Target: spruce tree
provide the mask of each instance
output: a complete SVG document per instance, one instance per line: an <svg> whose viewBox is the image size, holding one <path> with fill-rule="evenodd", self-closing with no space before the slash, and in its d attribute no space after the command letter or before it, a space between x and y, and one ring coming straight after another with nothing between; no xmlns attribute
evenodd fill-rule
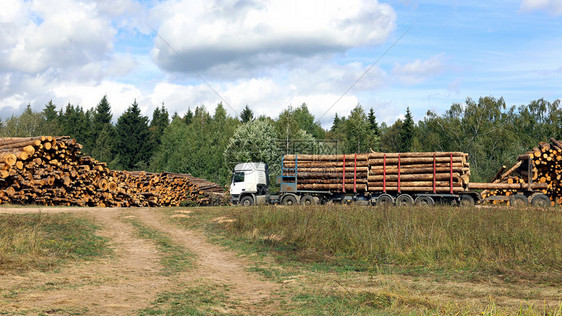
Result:
<svg viewBox="0 0 562 316"><path fill-rule="evenodd" d="M189 125L190 124L192 123L193 119L193 113L189 107L188 110L185 116L184 117L185 124ZM174 114L177 115L177 113Z"/></svg>
<svg viewBox="0 0 562 316"><path fill-rule="evenodd" d="M376 117L373 108L370 108L368 115L368 118L370 129L373 134L374 135L379 136L380 134L378 123L376 120Z"/></svg>
<svg viewBox="0 0 562 316"><path fill-rule="evenodd" d="M401 139L400 150L402 152L407 152L411 150L412 145L414 137L414 123L412 115L408 106L406 113L400 132L400 141Z"/></svg>
<svg viewBox="0 0 562 316"><path fill-rule="evenodd" d="M252 110L246 105L240 115L241 122L244 123L250 122L254 120L254 114Z"/></svg>
<svg viewBox="0 0 562 316"><path fill-rule="evenodd" d="M332 126L330 130L331 132L335 132L339 129L340 125L339 127L341 121L337 113L336 113L334 117Z"/></svg>
<svg viewBox="0 0 562 316"><path fill-rule="evenodd" d="M117 137L115 150L118 155L119 163L120 167L127 169L137 169L145 167L148 163L154 147L152 141L148 123L148 117L142 115L135 98L133 103L118 119L116 127Z"/></svg>
<svg viewBox="0 0 562 316"><path fill-rule="evenodd" d="M169 114L167 110L164 106L164 104L162 104L161 108L157 107L155 108L150 125L150 129L152 134L153 139L156 144L160 144L162 134L165 129L169 124Z"/></svg>
<svg viewBox="0 0 562 316"><path fill-rule="evenodd" d="M58 117L58 114L56 110L56 105L53 104L52 100L50 100L45 106L43 113L47 122L51 122L55 121Z"/></svg>

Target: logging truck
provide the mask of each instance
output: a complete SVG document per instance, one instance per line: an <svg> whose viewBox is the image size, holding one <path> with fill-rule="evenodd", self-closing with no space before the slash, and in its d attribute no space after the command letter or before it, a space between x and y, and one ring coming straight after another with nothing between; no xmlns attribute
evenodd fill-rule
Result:
<svg viewBox="0 0 562 316"><path fill-rule="evenodd" d="M547 183L534 183L537 178L535 165L532 155L521 155L514 167L507 171L501 170L491 183L470 183L469 179L470 171L467 153L451 152L436 152L434 153L379 153L335 155L285 155L281 164L281 173L277 178L279 193L269 193L269 170L265 163L242 163L235 166L230 189L231 201L235 204L245 206L257 204L306 205L340 203L353 203L365 205L397 206L447 204L451 205L468 206L486 202L505 202L510 205L531 205L543 207L551 206L551 199L546 195ZM525 174L527 178L506 183L505 179L514 173Z"/></svg>

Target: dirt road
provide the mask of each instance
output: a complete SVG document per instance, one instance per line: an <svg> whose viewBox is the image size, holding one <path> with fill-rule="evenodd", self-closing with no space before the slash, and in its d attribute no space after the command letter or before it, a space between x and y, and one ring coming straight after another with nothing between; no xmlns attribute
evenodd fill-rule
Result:
<svg viewBox="0 0 562 316"><path fill-rule="evenodd" d="M1 208L0 213L29 213L33 212L52 213L69 212L93 218L101 228L98 234L109 239L114 254L109 257L65 266L54 272L32 272L21 275L0 275L0 311L13 313L78 314L135 314L139 310L146 308L162 293L180 289L186 286L222 287L229 290L223 292L228 302L216 312L266 314L273 308L272 297L279 288L278 284L263 280L257 273L247 272L251 263L218 246L208 243L203 235L199 232L181 229L168 222L165 214L157 209L59 208ZM161 272L162 267L160 260L164 254L159 252L152 241L139 238L135 228L125 218L134 218L143 224L160 232L195 255L195 267L174 276L164 276Z"/></svg>

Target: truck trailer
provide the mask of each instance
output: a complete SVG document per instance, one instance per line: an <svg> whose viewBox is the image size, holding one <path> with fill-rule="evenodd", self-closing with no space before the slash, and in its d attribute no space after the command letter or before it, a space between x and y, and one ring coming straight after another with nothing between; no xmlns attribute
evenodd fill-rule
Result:
<svg viewBox="0 0 562 316"><path fill-rule="evenodd" d="M469 183L470 169L467 161L468 155L463 153L432 152L434 153L379 153L336 155L285 155L281 163L281 173L276 180L279 185L279 193L270 193L269 170L265 163L253 162L239 164L235 166L230 190L231 200L235 205L250 206L255 204L308 205L338 203L354 203L366 205L398 206L447 204L465 206L494 201L509 201L511 205L521 205L530 204L543 207L550 206L550 198L544 194L547 185L543 183L534 183L531 170L533 165L532 156L520 161L517 169L529 171L525 183ZM483 197L479 190L491 190L504 189L516 194Z"/></svg>

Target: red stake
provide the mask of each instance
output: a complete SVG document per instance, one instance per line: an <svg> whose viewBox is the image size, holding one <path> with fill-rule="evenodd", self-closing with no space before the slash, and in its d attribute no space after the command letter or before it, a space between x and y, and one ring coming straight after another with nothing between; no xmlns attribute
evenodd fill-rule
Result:
<svg viewBox="0 0 562 316"><path fill-rule="evenodd" d="M450 158L450 193L453 194L453 157L451 153Z"/></svg>
<svg viewBox="0 0 562 316"><path fill-rule="evenodd" d="M386 154L384 154L383 169L383 192L386 193Z"/></svg>
<svg viewBox="0 0 562 316"><path fill-rule="evenodd" d="M354 188L353 186L354 190L354 193L356 193L356 171L357 157L357 153L355 153L354 162Z"/></svg>
<svg viewBox="0 0 562 316"><path fill-rule="evenodd" d="M433 163L433 192L435 195L436 191L436 155L434 152Z"/></svg>
<svg viewBox="0 0 562 316"><path fill-rule="evenodd" d="M343 154L343 170L342 187L342 192L344 193L346 192L345 185L345 154Z"/></svg>
<svg viewBox="0 0 562 316"><path fill-rule="evenodd" d="M400 154L398 154L398 193L401 193L400 184L400 171L401 161L400 157L401 158Z"/></svg>

